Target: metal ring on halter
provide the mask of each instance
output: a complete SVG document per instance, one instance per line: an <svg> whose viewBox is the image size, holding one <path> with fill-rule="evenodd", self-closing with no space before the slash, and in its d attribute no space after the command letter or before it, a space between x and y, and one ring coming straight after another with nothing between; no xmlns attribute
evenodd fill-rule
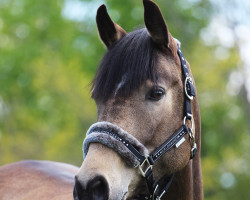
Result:
<svg viewBox="0 0 250 200"><path fill-rule="evenodd" d="M189 76L187 76L185 80L184 87L185 85L184 89L185 87L185 93L187 97L191 100L193 100L193 96L188 94L187 89L187 83L189 80L192 84L193 82L193 81L191 77Z"/></svg>
<svg viewBox="0 0 250 200"><path fill-rule="evenodd" d="M193 131L193 116L191 114L191 121L190 119L191 123L191 129L189 130ZM185 115L183 122L184 125L186 125L186 119L187 119Z"/></svg>
<svg viewBox="0 0 250 200"><path fill-rule="evenodd" d="M189 133L188 133L192 142L193 143L195 142L195 138L192 130L190 129ZM193 145L193 144L192 144L192 145Z"/></svg>

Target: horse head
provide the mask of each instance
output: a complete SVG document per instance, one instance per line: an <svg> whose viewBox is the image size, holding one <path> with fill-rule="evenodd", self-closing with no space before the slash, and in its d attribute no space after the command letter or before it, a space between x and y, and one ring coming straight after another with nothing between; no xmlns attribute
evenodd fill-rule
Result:
<svg viewBox="0 0 250 200"><path fill-rule="evenodd" d="M92 91L92 96L96 103L98 114L98 122L89 129L84 143L85 159L75 179L74 198L88 200L156 199L160 199L166 191L162 193L166 179L173 179L171 175L192 168L190 158L195 151L196 145L194 138L199 131L200 127L199 110L196 98L191 102L192 96L186 97L186 87L191 90L195 90L192 78L189 64L185 60L179 48L180 44L170 33L158 6L150 0L144 0L144 19L146 28L139 29L128 33L112 21L107 12L105 5L99 6L96 19L100 38L108 49L101 62L93 82ZM180 176L182 181L189 180L186 184L192 184L190 178L185 179L182 173L174 178L171 191L178 183ZM199 135L196 139L199 151ZM135 154L133 150L138 152L138 158ZM140 161L140 156L146 159ZM172 140L177 140L180 135L180 139L176 142ZM157 190L161 191L156 196ZM158 161L157 156L161 157Z"/></svg>

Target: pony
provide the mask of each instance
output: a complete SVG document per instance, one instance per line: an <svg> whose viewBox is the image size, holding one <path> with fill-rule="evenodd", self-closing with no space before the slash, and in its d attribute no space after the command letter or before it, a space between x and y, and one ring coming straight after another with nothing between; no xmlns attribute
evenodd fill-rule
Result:
<svg viewBox="0 0 250 200"><path fill-rule="evenodd" d="M201 145L201 129L199 108L194 81L189 64L185 59L180 49L180 42L173 37L170 32L159 8L152 0L143 0L145 28L128 33L110 18L105 5L101 5L97 12L96 20L100 38L108 50L102 60L92 84L92 97L95 101L97 106L97 122L90 127L86 135L83 145L84 160L80 168L68 164L45 161L24 161L0 167L0 199L50 199L99 200L140 200L144 199L159 200L173 199L178 200L203 200L202 178L200 157Z"/></svg>
<svg viewBox="0 0 250 200"><path fill-rule="evenodd" d="M151 0L143 0L145 28L139 29L129 33L117 24L113 22L108 13L105 5L100 6L97 12L96 20L100 38L108 50L102 60L92 84L92 98L96 101L98 122L92 125L88 131L83 146L85 160L75 178L74 200L92 199L105 200L169 199L182 200L203 200L202 179L200 157L200 135L201 131L199 107L190 66L186 61L180 49L180 44L171 34L168 29L159 7Z"/></svg>

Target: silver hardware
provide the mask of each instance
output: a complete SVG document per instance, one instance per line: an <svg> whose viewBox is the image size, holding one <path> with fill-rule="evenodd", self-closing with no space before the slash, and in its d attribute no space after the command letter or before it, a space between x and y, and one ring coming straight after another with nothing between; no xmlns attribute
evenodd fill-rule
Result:
<svg viewBox="0 0 250 200"><path fill-rule="evenodd" d="M158 183L154 190L153 194L153 198L152 199L154 200L155 199L155 195L156 191L158 188ZM158 198L158 197L157 196L157 198Z"/></svg>
<svg viewBox="0 0 250 200"><path fill-rule="evenodd" d="M193 84L192 78L189 76L187 76L185 80L184 86L185 90L185 93L187 97L191 100L193 100L193 96L190 96L187 91L187 82L189 81Z"/></svg>
<svg viewBox="0 0 250 200"><path fill-rule="evenodd" d="M160 200L162 197L166 192L165 189L161 194L161 195L156 198L156 200Z"/></svg>
<svg viewBox="0 0 250 200"><path fill-rule="evenodd" d="M195 154L196 156L197 150L197 145L194 141L194 143L191 149L191 159L194 158Z"/></svg>
<svg viewBox="0 0 250 200"><path fill-rule="evenodd" d="M191 120L191 131L193 131L193 116L192 115L189 115L191 118L190 122ZM186 125L186 117L185 115L183 122L184 125Z"/></svg>
<svg viewBox="0 0 250 200"><path fill-rule="evenodd" d="M145 159L142 163L142 164L138 166L139 169L142 176L145 177L145 176L149 169L153 170L152 169L153 167L150 163L148 159L148 157L146 158ZM144 172L143 169L142 169L144 165L145 164L149 165L148 166Z"/></svg>
<svg viewBox="0 0 250 200"><path fill-rule="evenodd" d="M193 146L191 150L192 151L194 151L194 149L197 149L197 144L194 142Z"/></svg>
<svg viewBox="0 0 250 200"><path fill-rule="evenodd" d="M153 199L152 197L153 200L161 200L162 196L167 192L164 190L163 191L160 195L161 196L157 196L156 199L155 198L155 194L158 188L158 183L154 190L153 195Z"/></svg>
<svg viewBox="0 0 250 200"><path fill-rule="evenodd" d="M194 137L193 130L191 129L190 128L189 135L192 142L192 146L193 144L194 141L192 140L196 139Z"/></svg>
<svg viewBox="0 0 250 200"><path fill-rule="evenodd" d="M195 137L192 130L191 131L190 129L189 134L191 141L191 157L190 155L191 159L195 156L195 155L197 151L197 145L195 141Z"/></svg>
<svg viewBox="0 0 250 200"><path fill-rule="evenodd" d="M185 140L184 136L178 143L175 144L177 145L175 145L177 149Z"/></svg>

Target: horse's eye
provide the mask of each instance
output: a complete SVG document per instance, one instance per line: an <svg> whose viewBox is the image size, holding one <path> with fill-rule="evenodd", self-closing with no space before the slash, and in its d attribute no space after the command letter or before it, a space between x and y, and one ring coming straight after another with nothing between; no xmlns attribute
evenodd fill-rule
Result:
<svg viewBox="0 0 250 200"><path fill-rule="evenodd" d="M157 87L155 87L151 89L147 95L146 98L150 100L157 101L161 99L165 94L165 90L163 88Z"/></svg>

